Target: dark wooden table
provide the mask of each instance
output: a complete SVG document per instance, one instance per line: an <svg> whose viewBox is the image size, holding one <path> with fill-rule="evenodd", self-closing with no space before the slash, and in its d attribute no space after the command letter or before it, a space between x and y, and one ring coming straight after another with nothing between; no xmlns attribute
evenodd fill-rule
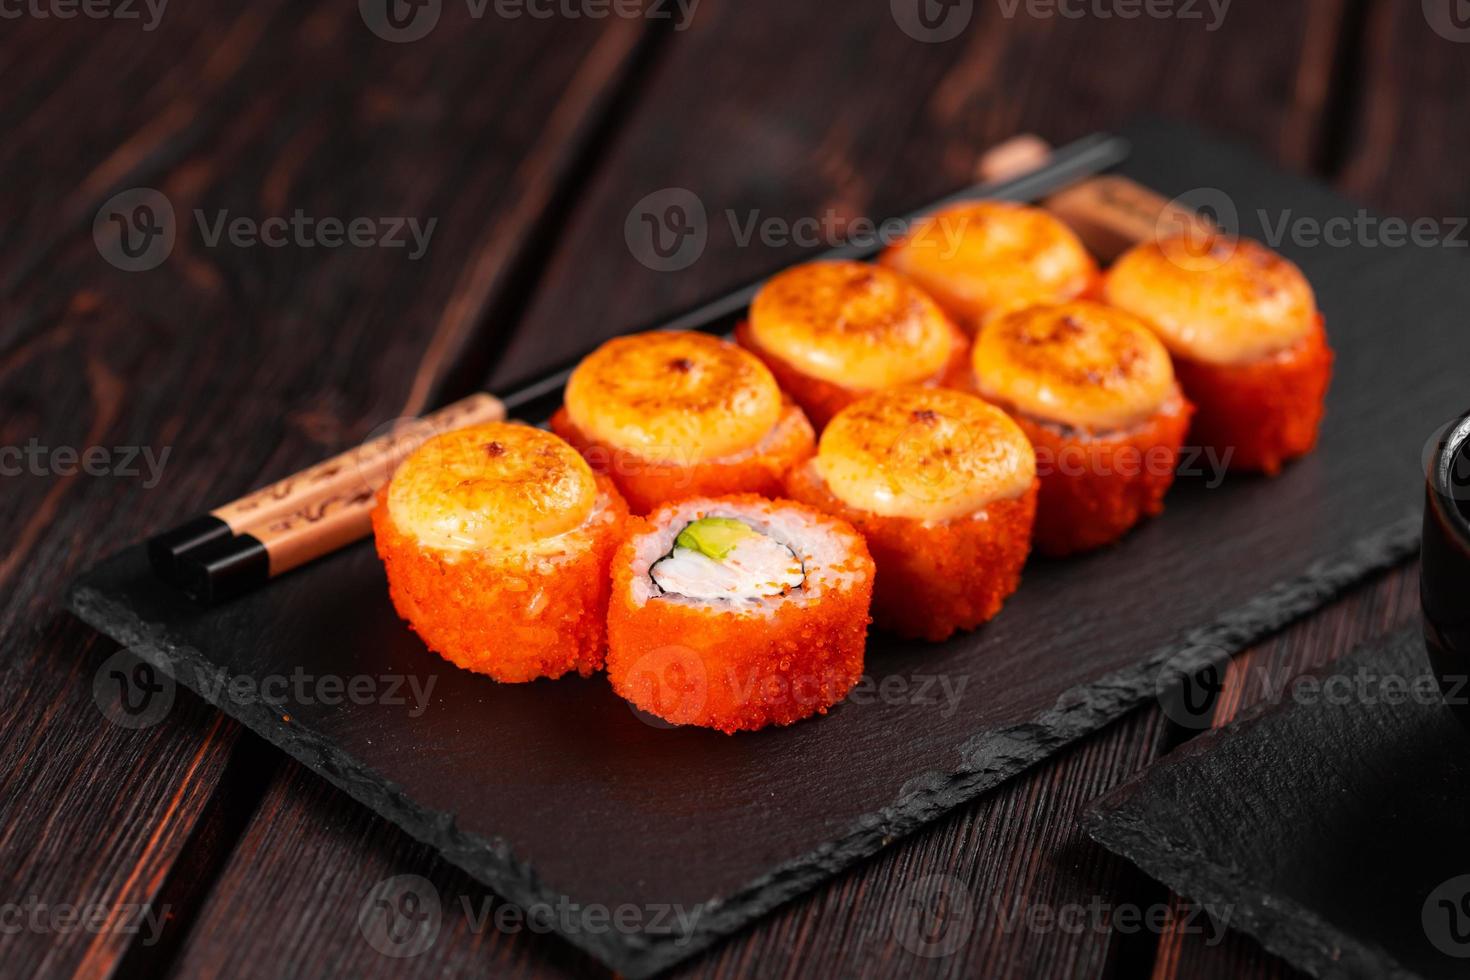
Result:
<svg viewBox="0 0 1470 980"><path fill-rule="evenodd" d="M599 975L598 965L553 937L483 928L456 910L486 900L486 890L184 691L162 722L134 731L107 722L94 699L93 677L116 647L58 609L58 595L72 575L126 543L356 441L385 421L483 385L502 386L620 331L800 255L801 243L737 235L751 219L885 217L970 182L980 150L1024 128L1062 142L1150 110L1196 119L1388 211L1449 222L1470 209L1464 95L1470 87L1470 45L1401 0L1235 4L1212 31L1213 17L1104 17L1124 4L1050 6L962 0L943 11L970 21L952 41L931 40L905 1L700 0L689 19L664 0L643 17L602 16L599 1L519 6L443 1L439 23L420 40L397 43L374 35L353 0L170 4L156 20L142 3L101 18L43 1L0 26L0 447L35 447L0 480L0 637L5 655L0 681L0 968L6 975ZM1279 976L1293 971L1240 935L1109 926L1107 910L1172 906L1180 900L1084 838L1076 822L1084 805L1191 735L1151 706L905 841L675 972L705 975ZM1417 571L1407 567L1370 583L1237 660L1216 711L1222 719L1298 670L1417 615ZM426 255L408 248L212 243L195 218L290 216L298 209L311 218L437 218ZM436 944L413 959L388 959L356 927L359 904L378 880L409 872L429 877L449 908ZM141 186L161 191L176 213L177 239L165 263L149 272L117 267L94 244L93 220L112 195ZM708 209L708 247L680 272L651 270L625 240L625 224L647 194L687 188ZM954 876L970 900L948 956L916 956L894 924L912 913L912 883L933 874ZM1027 914L1074 907L1105 909L1082 929L1025 925ZM65 449L108 448L110 464L75 473ZM160 475L122 461L130 446L168 454ZM166 913L157 934L124 929L141 904ZM67 913L100 909L102 928L82 928Z"/></svg>

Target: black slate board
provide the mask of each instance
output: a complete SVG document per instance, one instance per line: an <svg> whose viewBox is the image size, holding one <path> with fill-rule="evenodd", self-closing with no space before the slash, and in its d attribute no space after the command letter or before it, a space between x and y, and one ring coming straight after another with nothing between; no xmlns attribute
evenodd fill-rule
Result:
<svg viewBox="0 0 1470 980"><path fill-rule="evenodd" d="M569 938L628 975L643 975L674 962L1153 697L1159 665L1197 643L1234 651L1321 604L1350 583L1412 555L1417 541L1421 446L1433 428L1461 410L1460 377L1444 365L1470 363L1470 339L1461 315L1470 304L1470 279L1453 254L1360 248L1301 248L1285 245L1318 289L1339 360L1320 449L1276 479L1181 480L1163 515L1112 549L1077 560L1031 563L1021 590L993 623L940 645L902 644L878 635L869 646L869 674L888 681L817 721L740 737L652 727L638 718L597 678L505 687L439 663L394 616L370 545L348 549L222 608L202 611L153 582L140 546L111 558L75 583L69 605L86 621L178 674L183 682L515 902L682 907L698 917L688 935L564 929ZM1310 181L1282 175L1250 154L1166 123L1145 123L1125 132L1135 149L1121 171L1171 196L1205 186L1232 196L1245 234L1262 235L1257 209L1310 217L1354 216L1359 209ZM310 675L412 675L436 681L427 710L414 719L405 705L265 704L220 682L289 674L298 668ZM947 708L940 680L963 695Z"/></svg>
<svg viewBox="0 0 1470 980"><path fill-rule="evenodd" d="M1312 975L1327 978L1464 978L1470 970L1470 736L1442 704L1417 626L1360 649L1323 672L1306 675L1299 687L1286 684L1280 697L1228 726L1190 742L1097 803L1086 819L1090 835L1175 890L1226 915L1229 922Z"/></svg>

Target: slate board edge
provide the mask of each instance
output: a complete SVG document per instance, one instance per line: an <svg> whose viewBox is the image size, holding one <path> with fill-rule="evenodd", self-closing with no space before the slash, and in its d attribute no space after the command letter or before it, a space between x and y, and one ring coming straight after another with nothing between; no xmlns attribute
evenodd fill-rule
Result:
<svg viewBox="0 0 1470 980"><path fill-rule="evenodd" d="M1176 893L1207 907L1223 907L1229 910L1228 925L1254 938L1267 950L1286 959L1292 965L1322 980L1425 979L1419 974L1406 968L1379 945L1360 941L1297 902L1252 886L1247 876L1213 862L1170 836L1166 830L1131 811L1129 804L1138 785L1155 776L1158 771L1211 751L1214 746L1253 726L1264 717L1297 708L1291 701L1257 704L1227 724L1190 741L1095 801L1082 816L1083 828L1093 840L1127 860ZM1354 659L1398 644L1418 642L1419 627L1401 628L1360 645L1330 664L1304 672L1304 676L1330 676L1348 667Z"/></svg>
<svg viewBox="0 0 1470 980"><path fill-rule="evenodd" d="M1172 658L1200 643L1224 648L1234 653L1326 603L1348 586L1411 557L1418 549L1420 518L1414 513L1362 538L1331 559L1321 561L1129 668L1063 693L1052 710L1029 722L976 735L959 747L965 766L948 772L932 771L910 781L894 802L855 821L846 834L759 877L737 893L702 905L694 934L676 941L620 933L560 935L633 980L656 973L724 938L796 896L1053 754L1059 749L1117 719L1153 695L1157 670ZM81 620L126 646L357 800L444 855L447 860L521 907L574 899L543 885L531 866L515 857L508 845L458 830L451 815L418 806L397 787L306 726L285 723L265 704L235 701L221 671L201 652L169 640L165 628L147 623L87 585L85 572L70 587L66 604Z"/></svg>
<svg viewBox="0 0 1470 980"><path fill-rule="evenodd" d="M1085 829L1096 842L1121 856L1176 893L1209 909L1226 909L1229 915L1223 921L1230 927L1250 936L1266 949L1313 976L1324 980L1423 979L1417 974L1407 970L1381 948L1357 940L1336 928L1299 903L1250 887L1245 877L1207 860L1172 841L1154 825L1138 817L1114 811L1103 814L1092 810L1084 819Z"/></svg>

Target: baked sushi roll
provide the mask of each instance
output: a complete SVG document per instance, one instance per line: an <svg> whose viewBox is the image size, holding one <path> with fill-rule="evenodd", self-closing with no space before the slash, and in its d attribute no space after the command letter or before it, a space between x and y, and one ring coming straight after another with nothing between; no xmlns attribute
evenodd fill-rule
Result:
<svg viewBox="0 0 1470 980"><path fill-rule="evenodd" d="M1126 312L1085 300L1013 310L988 321L977 338L972 352L973 378L979 395L1010 413L1037 451L1040 486L1034 544L1044 555L1065 555L1114 542L1143 517L1161 512L1193 410L1177 385L1167 349L1141 320Z"/></svg>
<svg viewBox="0 0 1470 980"><path fill-rule="evenodd" d="M656 331L609 340L580 363L567 383L564 406L552 418L550 427L580 451L596 471L609 474L635 513L644 514L663 503L687 497L747 492L775 495L785 470L813 453L815 435L800 407L784 397L770 371L754 355L720 338L692 332Z"/></svg>
<svg viewBox="0 0 1470 980"><path fill-rule="evenodd" d="M987 318L1004 309L1047 302L1059 302L1095 293L1099 282L1098 266L1073 231L1053 215L1038 208L998 201L975 201L951 206L918 220L904 239L884 251L879 262L906 275L940 303L972 335Z"/></svg>
<svg viewBox="0 0 1470 980"><path fill-rule="evenodd" d="M628 509L609 479L597 474L575 450L553 434L524 425L495 423L468 427L431 438L405 459L381 493L372 517L377 552L384 563L393 605L432 650L459 666L509 683L557 677L574 670L586 676L603 666L610 560L622 536Z"/></svg>
<svg viewBox="0 0 1470 980"><path fill-rule="evenodd" d="M1125 253L1109 271L1104 287L1107 303L1136 314L1150 324L1171 352L1180 384L1197 409L1190 440L1214 449L1228 468L1276 474L1284 462L1309 452L1316 442L1334 359L1312 289L1296 265L1257 242L1220 235L1202 243L1184 237L1142 244Z"/></svg>
<svg viewBox="0 0 1470 980"><path fill-rule="evenodd" d="M792 395L819 431L840 409L869 392L906 384L939 385L965 374L969 340L931 298L905 278L886 268L862 262L824 260L796 266L766 281L751 304L748 319L736 328L738 342L762 359L785 391Z"/></svg>
<svg viewBox="0 0 1470 980"><path fill-rule="evenodd" d="M906 387L870 395L840 411L823 432L815 458L787 473L787 495L849 522L866 537L877 568L874 602L874 625L900 635L937 641L990 620L1017 587L1030 546L1038 492L1034 451L1020 428L1002 411L975 396L955 390Z"/></svg>
<svg viewBox="0 0 1470 980"><path fill-rule="evenodd" d="M636 526L615 557L609 614L607 672L614 690L638 708L668 722L711 727L728 733L790 723L823 712L844 698L861 676L874 573L873 563L863 538L845 523L795 503L747 494L716 498L697 498L664 505Z"/></svg>

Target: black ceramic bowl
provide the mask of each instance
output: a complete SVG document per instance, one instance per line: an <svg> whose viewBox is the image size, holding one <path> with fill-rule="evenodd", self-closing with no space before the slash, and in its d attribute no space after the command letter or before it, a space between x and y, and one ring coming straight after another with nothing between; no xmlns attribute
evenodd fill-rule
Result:
<svg viewBox="0 0 1470 980"><path fill-rule="evenodd" d="M1428 459L1426 496L1422 540L1421 600L1427 648L1445 699L1464 723L1470 727L1470 413L1448 427Z"/></svg>

